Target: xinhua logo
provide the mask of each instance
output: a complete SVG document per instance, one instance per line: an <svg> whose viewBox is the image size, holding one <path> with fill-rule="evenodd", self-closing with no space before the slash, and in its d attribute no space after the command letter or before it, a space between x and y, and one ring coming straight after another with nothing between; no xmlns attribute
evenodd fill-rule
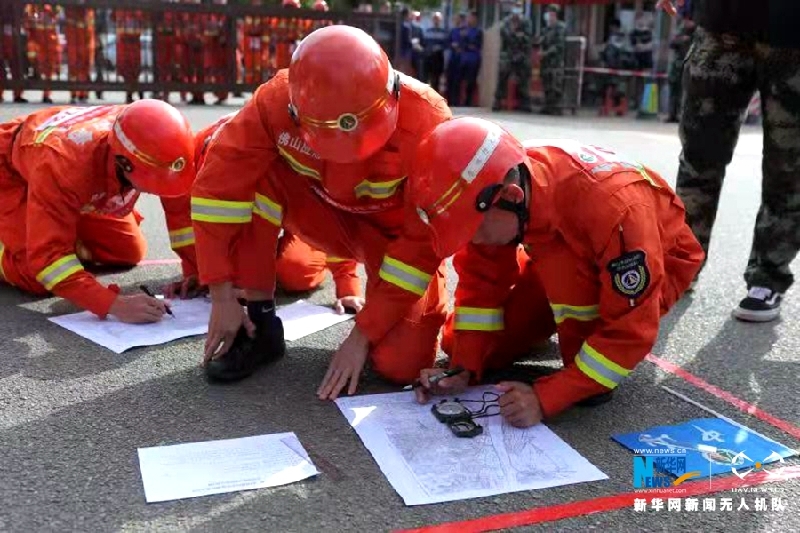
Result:
<svg viewBox="0 0 800 533"><path fill-rule="evenodd" d="M638 455L633 457L633 488L667 488L677 486L687 480L702 475L699 471L686 472L686 455ZM670 475L664 472L676 472L678 476L674 481Z"/></svg>

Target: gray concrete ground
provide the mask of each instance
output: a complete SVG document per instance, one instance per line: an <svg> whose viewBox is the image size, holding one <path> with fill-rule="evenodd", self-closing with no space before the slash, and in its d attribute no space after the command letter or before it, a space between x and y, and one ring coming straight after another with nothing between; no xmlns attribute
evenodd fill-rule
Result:
<svg viewBox="0 0 800 533"><path fill-rule="evenodd" d="M430 506L406 508L336 407L313 396L332 352L351 327L343 324L290 344L289 355L275 366L233 387L208 386L198 366L204 338L199 337L115 355L46 321L46 317L75 310L58 298L36 299L4 286L0 297L0 530L25 532L44 531L385 531L467 519L595 498L632 490L632 454L611 440L610 435L707 416L705 412L665 393L659 386L666 385L793 448L799 441L645 361L618 392L613 402L594 409L576 409L548 425L611 478L606 481ZM800 298L793 291L785 301L782 320L773 324L754 325L735 322L729 313L744 294L743 275L760 191L761 128L747 127L728 173L708 266L694 294L683 299L663 323L656 354L790 423L800 425L797 392L800 339ZM279 488L146 505L135 452L138 447L228 438L284 431L295 431L323 473L315 479ZM498 114L493 116L522 138L568 137L625 150L674 181L680 147L675 126L632 120ZM800 483L796 480L781 484L786 512L636 512L631 508L528 527L521 530L605 530L800 531ZM149 196L140 202L151 258L172 258L157 201ZM127 273L102 276L103 282L116 282L132 291L140 281L155 285L177 278L178 266L141 266ZM183 108L197 129L232 108ZM0 121L35 110L38 106L0 105ZM329 282L309 299L330 304L334 297ZM372 378L362 388L371 392L392 390ZM540 364L558 366L551 356Z"/></svg>

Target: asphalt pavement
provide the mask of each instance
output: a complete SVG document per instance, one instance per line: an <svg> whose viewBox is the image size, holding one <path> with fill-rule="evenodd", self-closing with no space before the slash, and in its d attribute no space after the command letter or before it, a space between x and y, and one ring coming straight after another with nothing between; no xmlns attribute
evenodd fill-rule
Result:
<svg viewBox="0 0 800 533"><path fill-rule="evenodd" d="M800 448L800 442L774 426L735 407L719 393L712 393L644 361L607 404L591 409L575 409L548 424L553 431L609 476L609 480L437 505L406 507L334 404L317 400L314 394L332 353L351 328L347 322L289 344L287 358L233 387L207 385L199 366L203 336L116 355L49 322L47 317L76 311L72 305L56 298L36 299L3 285L0 294L0 531L24 532L65 531L267 531L274 532L347 531L379 532L447 523L589 500L632 491L632 453L611 440L610 435L709 416L705 411L663 391L663 384L789 447ZM800 424L797 390L800 365L800 297L795 289L785 297L782 319L772 324L744 324L731 319L730 311L744 295L743 270L747 260L760 193L762 134L759 126L746 126L728 172L708 264L694 292L683 298L663 322L654 355L796 427ZM239 437L286 431L295 432L322 473L316 478L278 488L219 495L155 504L146 504L135 451L141 447ZM573 518L522 527L518 531L584 531L592 528L613 531L800 531L800 482L795 479L771 485L787 506L785 511L753 511L753 494L747 494L751 511L679 512L657 511L635 512L632 506L593 515L588 509ZM474 114L493 117L521 138L570 138L623 150L655 169L674 185L680 147L676 126L645 120L595 117L591 115L544 117L470 110ZM139 204L149 245L148 259L173 259L157 198L144 197ZM127 272L101 275L101 280L134 292L140 282L156 286L178 278L179 265L143 265ZM233 107L181 107L197 130ZM0 104L0 121L31 112L40 106ZM320 291L300 296L323 305L335 301L330 279ZM364 392L396 391L371 377L362 386ZM549 353L534 363L556 368L561 363ZM743 496L729 492L707 495L719 498Z"/></svg>

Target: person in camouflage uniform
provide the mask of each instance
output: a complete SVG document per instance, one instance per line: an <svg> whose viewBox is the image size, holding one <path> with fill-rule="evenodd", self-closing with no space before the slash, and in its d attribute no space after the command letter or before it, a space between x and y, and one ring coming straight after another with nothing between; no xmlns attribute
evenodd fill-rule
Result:
<svg viewBox="0 0 800 533"><path fill-rule="evenodd" d="M674 51L674 57L670 67L668 75L669 87L669 114L666 122L678 122L678 115L681 104L682 90L682 75L686 56L692 43L694 32L696 27L693 20L689 16L685 16L681 21L678 31L674 38L670 41L670 46Z"/></svg>
<svg viewBox="0 0 800 533"><path fill-rule="evenodd" d="M545 95L545 104L541 114L554 114L559 115L563 112L561 108L563 89L563 73L565 65L566 45L566 25L557 18L561 8L557 5L551 4L546 7L545 14L547 24L541 38L541 46L540 65L543 87Z"/></svg>
<svg viewBox="0 0 800 533"><path fill-rule="evenodd" d="M531 58L533 43L533 28L530 19L522 17L523 9L521 5L517 4L512 8L512 12L504 19L501 29L501 47L498 78L493 107L494 112L500 110L502 103L506 98L509 78L513 75L517 82L518 109L527 112L531 112L530 95L530 86L532 65Z"/></svg>
<svg viewBox="0 0 800 533"><path fill-rule="evenodd" d="M740 320L763 322L779 317L781 298L795 280L789 267L800 247L800 80L800 45L796 32L800 9L796 1L770 2L769 19L764 10L753 9L752 3L742 0L706 0L701 11L695 11L697 30L684 67L684 105L681 113L680 136L683 147L680 157L676 190L686 206L687 221L707 254L726 167L732 159L745 111L756 90L760 90L764 128L762 202L757 215L752 246L744 277L749 292L732 314Z"/></svg>

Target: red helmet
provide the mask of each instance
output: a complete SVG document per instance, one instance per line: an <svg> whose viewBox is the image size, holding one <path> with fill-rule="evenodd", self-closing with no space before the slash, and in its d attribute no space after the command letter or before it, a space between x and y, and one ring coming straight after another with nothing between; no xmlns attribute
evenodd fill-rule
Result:
<svg viewBox="0 0 800 533"><path fill-rule="evenodd" d="M470 117L460 117L441 123L422 140L415 155L415 162L409 183L409 193L419 215L432 231L437 255L442 258L449 257L471 241L483 219L482 211L487 210L494 199L481 194L493 185L501 184L509 170L522 164L528 164L527 156L521 143L495 123L482 119Z"/></svg>
<svg viewBox="0 0 800 533"><path fill-rule="evenodd" d="M300 8L302 7L300 1L301 0L283 0L282 5L284 7Z"/></svg>
<svg viewBox="0 0 800 533"><path fill-rule="evenodd" d="M300 127L303 138L323 159L340 163L347 163L366 159L385 145L395 130L398 118L398 102L400 86L399 75L394 71L386 54L378 43L361 29L344 25L335 25L317 29L301 41L293 55L289 70L290 112Z"/></svg>
<svg viewBox="0 0 800 533"><path fill-rule="evenodd" d="M160 100L150 99L142 99L128 105L117 118L108 139L112 155L125 171L125 175L136 189L143 192L165 197L181 196L188 193L195 176L194 159L194 140L190 125L182 113L170 105Z"/></svg>
<svg viewBox="0 0 800 533"><path fill-rule="evenodd" d="M316 0L313 5L313 9L319 11L328 11L329 9L327 2L324 0Z"/></svg>

